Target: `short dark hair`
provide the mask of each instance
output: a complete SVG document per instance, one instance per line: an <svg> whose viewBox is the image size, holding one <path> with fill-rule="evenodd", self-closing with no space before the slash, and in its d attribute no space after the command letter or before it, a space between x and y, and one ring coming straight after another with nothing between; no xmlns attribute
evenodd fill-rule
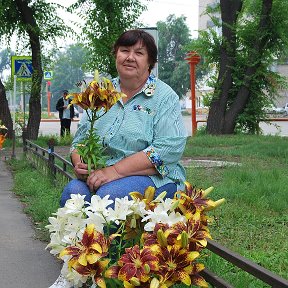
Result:
<svg viewBox="0 0 288 288"><path fill-rule="evenodd" d="M69 93L68 90L63 90L62 93L64 94L68 94Z"/></svg>
<svg viewBox="0 0 288 288"><path fill-rule="evenodd" d="M149 33L141 29L132 29L134 30L129 30L121 34L120 36L116 41L113 47L113 53L115 57L120 46L131 46L135 45L138 41L141 41L144 46L146 47L148 53L149 69L149 73L153 69L157 61L157 53L158 53L156 44L154 39L152 35Z"/></svg>

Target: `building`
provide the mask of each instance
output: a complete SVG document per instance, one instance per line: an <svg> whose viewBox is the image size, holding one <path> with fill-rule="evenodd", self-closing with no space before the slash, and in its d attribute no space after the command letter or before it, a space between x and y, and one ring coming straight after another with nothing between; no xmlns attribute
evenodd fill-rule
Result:
<svg viewBox="0 0 288 288"><path fill-rule="evenodd" d="M221 1L219 0L203 0L199 1L199 7L198 26L198 30L206 30L206 29L214 26L214 25L210 18L206 13L205 15L205 11L207 7L207 6L214 7ZM219 16L220 18L220 15Z"/></svg>

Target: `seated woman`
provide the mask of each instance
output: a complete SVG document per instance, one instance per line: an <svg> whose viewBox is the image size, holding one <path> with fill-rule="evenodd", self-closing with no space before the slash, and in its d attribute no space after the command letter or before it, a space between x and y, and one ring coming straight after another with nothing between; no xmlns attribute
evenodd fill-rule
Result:
<svg viewBox="0 0 288 288"><path fill-rule="evenodd" d="M92 192L102 197L109 194L112 200L126 196L129 192L136 191L143 193L148 186L156 187L156 197L163 191L167 191L167 197L172 197L177 190L182 189L185 178L185 171L179 163L186 143L186 134L180 110L179 97L169 86L154 76L151 72L157 60L157 48L153 37L143 30L129 30L121 35L114 45L113 51L116 59L116 66L119 76L112 81L115 88L128 96L120 99L106 114L96 121L95 126L105 148L105 152L108 157L105 168L95 170L91 172L86 181L81 180L88 172L87 164L82 162L76 148L78 143L83 140L89 128L88 117L83 117L80 122L72 144L71 157L77 179L72 180L64 189L61 199L61 207L69 199L71 194L78 194L85 195L85 200L90 201Z"/></svg>

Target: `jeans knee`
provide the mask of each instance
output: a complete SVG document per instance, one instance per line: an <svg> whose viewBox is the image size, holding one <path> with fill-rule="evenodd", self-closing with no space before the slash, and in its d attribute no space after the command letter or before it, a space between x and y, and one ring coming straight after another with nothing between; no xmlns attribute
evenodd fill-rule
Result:
<svg viewBox="0 0 288 288"><path fill-rule="evenodd" d="M77 179L72 179L64 188L61 196L60 203L60 207L64 207L66 202L66 201L70 199L72 194L76 194L85 195L85 201L91 202L91 194L88 187L85 182L82 181Z"/></svg>

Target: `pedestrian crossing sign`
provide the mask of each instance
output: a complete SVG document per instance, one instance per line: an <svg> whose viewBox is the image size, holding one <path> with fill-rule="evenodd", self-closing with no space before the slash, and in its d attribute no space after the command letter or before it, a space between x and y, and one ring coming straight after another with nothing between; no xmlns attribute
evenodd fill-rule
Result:
<svg viewBox="0 0 288 288"><path fill-rule="evenodd" d="M16 80L19 81L31 81L32 79L33 70L32 63L32 57L30 56L11 56L11 74L13 79L15 75L17 76Z"/></svg>
<svg viewBox="0 0 288 288"><path fill-rule="evenodd" d="M53 71L44 71L44 80L53 80Z"/></svg>

